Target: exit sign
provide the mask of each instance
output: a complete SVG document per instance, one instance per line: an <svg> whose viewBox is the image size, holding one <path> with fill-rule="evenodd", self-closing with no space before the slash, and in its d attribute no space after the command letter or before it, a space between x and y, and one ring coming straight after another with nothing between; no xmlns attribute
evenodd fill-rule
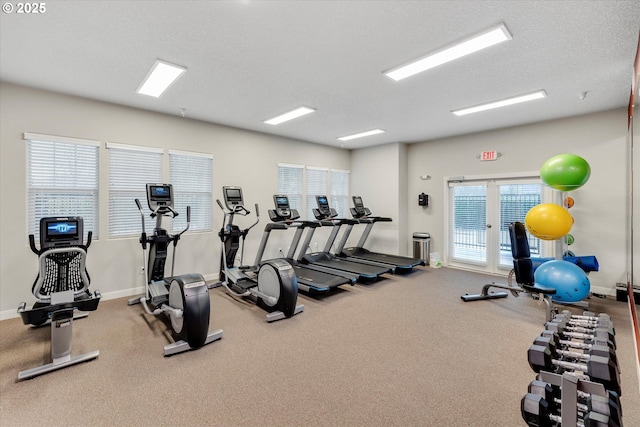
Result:
<svg viewBox="0 0 640 427"><path fill-rule="evenodd" d="M493 161L497 159L498 155L496 151L482 151L480 155L480 160L483 161Z"/></svg>

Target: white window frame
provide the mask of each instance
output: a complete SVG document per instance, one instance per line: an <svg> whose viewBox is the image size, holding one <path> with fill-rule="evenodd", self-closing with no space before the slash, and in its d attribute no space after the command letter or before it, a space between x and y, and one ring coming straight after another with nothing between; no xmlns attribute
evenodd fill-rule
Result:
<svg viewBox="0 0 640 427"><path fill-rule="evenodd" d="M100 142L92 140L25 132L22 137L26 141L27 159L27 234L39 235L39 222L42 217L57 216L82 216L84 221L84 240L90 230L94 239L99 239L98 209L99 193L99 152ZM47 158L44 152L46 145L46 150L62 152L67 156L73 156L73 162L66 162L62 159ZM44 202L40 207L37 198L57 196L56 203ZM38 153L34 152L39 146L42 151Z"/></svg>
<svg viewBox="0 0 640 427"><path fill-rule="evenodd" d="M444 192L447 202L444 207L444 237L443 264L446 266L477 270L487 272L494 274L505 274L509 271L500 266L497 260L490 259L489 263L484 263L463 262L450 259L449 255L451 242L451 237L449 233L452 219L451 198L451 188L450 183L461 182L472 186L474 182L500 181L501 184L513 182L516 183L529 179L535 180L539 179L539 172L523 172L521 173L510 173L490 175L443 177ZM554 242L542 241L542 256L554 257L560 252ZM542 202L557 202L559 192L553 191L548 187L542 186ZM496 214L490 210L499 208L496 206L487 206L487 215L491 218Z"/></svg>

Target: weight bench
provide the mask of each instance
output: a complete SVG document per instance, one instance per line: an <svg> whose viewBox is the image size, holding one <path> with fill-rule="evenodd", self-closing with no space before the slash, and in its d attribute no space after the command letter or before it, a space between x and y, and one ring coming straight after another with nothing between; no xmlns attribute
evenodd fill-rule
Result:
<svg viewBox="0 0 640 427"><path fill-rule="evenodd" d="M467 294L460 297L464 302L492 299L504 298L508 296L508 292L489 292L490 287L504 289L510 292L515 297L519 297L519 293L529 293L533 295L537 295L545 305L546 311L546 320L550 321L555 313L555 308L552 303L551 298L557 291L553 288L545 287L535 283L533 263L530 257L530 250L525 228L524 224L518 222L509 223L509 233L514 267L513 271L515 275L516 283L520 286L516 286L509 284L500 284L492 283L484 285L480 294L471 295Z"/></svg>

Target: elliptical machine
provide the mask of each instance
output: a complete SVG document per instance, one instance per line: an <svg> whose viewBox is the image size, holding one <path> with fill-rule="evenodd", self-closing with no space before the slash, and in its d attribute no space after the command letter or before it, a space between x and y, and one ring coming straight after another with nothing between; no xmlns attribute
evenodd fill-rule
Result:
<svg viewBox="0 0 640 427"><path fill-rule="evenodd" d="M40 250L36 247L34 234L29 235L30 248L38 256L39 272L31 290L37 300L32 309L26 309L26 302L21 302L17 311L21 316L24 324L38 327L50 322L51 326L51 363L19 372L18 380L27 379L52 371L97 358L99 354L98 350L71 357L73 319L87 317L87 311L96 311L101 297L98 290L92 295L89 289L90 278L86 270L86 259L88 248L91 244L92 232L88 232L87 242L83 245L83 217L49 217L40 219Z"/></svg>
<svg viewBox="0 0 640 427"><path fill-rule="evenodd" d="M134 200L141 214L142 230L140 241L142 246L145 277L145 296L133 298L128 301L129 305L141 303L147 313L155 316L166 314L169 318L175 342L164 346L164 357L201 347L222 338L223 331L219 329L209 333L210 305L208 289L203 276L196 273L174 276L175 250L180 237L190 228L190 206L187 206L187 227L179 233L172 235L162 228L162 217L167 216L174 219L178 214L173 208L173 189L171 184L146 184L148 206L152 212L150 216L156 219L156 225L152 236L146 236L145 215L139 200ZM173 246L171 276L165 278L165 266L169 246L172 242Z"/></svg>
<svg viewBox="0 0 640 427"><path fill-rule="evenodd" d="M248 216L251 212L245 208L241 187L224 186L223 191L225 205L217 201L225 216L223 227L219 233L222 244L222 250L220 268L220 282L233 297L248 297L262 308L267 311L266 320L270 322L290 317L303 311L305 306L297 303L298 290L297 279L292 266L286 259L275 259L261 262L268 236L266 230L259 248L254 265L250 266L242 265L244 253L244 242L249 230L259 223L259 211L256 203L256 222L249 227L243 230L233 223L234 215ZM240 263L241 267L235 267L235 260L240 243L242 237L242 245Z"/></svg>

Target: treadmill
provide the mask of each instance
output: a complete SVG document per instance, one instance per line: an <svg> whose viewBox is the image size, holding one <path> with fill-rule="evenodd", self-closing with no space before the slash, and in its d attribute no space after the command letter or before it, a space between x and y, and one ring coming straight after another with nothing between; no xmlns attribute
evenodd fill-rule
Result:
<svg viewBox="0 0 640 427"><path fill-rule="evenodd" d="M384 264L360 260L351 260L331 254L330 251L340 228L343 223L348 223L355 220L336 219L338 213L329 206L327 196L316 196L316 200L318 208L313 210L314 215L321 225L334 227L322 252L306 253L306 248L310 247L311 240L316 228L311 228L307 234L305 239L299 252L297 260L302 263L314 266L319 266L337 270L340 270L355 274L360 282L368 282L377 280L382 274L393 272L393 267L388 264Z"/></svg>
<svg viewBox="0 0 640 427"><path fill-rule="evenodd" d="M286 258L293 267L298 280L298 288L303 291L310 293L320 293L327 292L342 285L349 284L353 285L357 280L357 276L343 271L324 268L320 268L305 264L293 259L304 229L311 227L314 228L320 226L317 222L311 221L299 221L300 215L296 209L291 209L287 195L274 195L275 210L268 210L270 219L275 223L283 225L287 228L296 227L296 232L294 238L291 244Z"/></svg>
<svg viewBox="0 0 640 427"><path fill-rule="evenodd" d="M352 222L348 224L336 249L336 255L355 260L368 260L388 264L394 266L396 273L407 273L412 271L413 267L420 265L426 265L425 261L417 258L373 252L368 250L363 247L365 242L368 237L373 226L377 222L390 222L392 218L372 216L370 210L364 206L361 196L353 196L354 208L351 208L351 215L361 224L367 224L358 243L355 247L344 248L345 245L354 225Z"/></svg>

